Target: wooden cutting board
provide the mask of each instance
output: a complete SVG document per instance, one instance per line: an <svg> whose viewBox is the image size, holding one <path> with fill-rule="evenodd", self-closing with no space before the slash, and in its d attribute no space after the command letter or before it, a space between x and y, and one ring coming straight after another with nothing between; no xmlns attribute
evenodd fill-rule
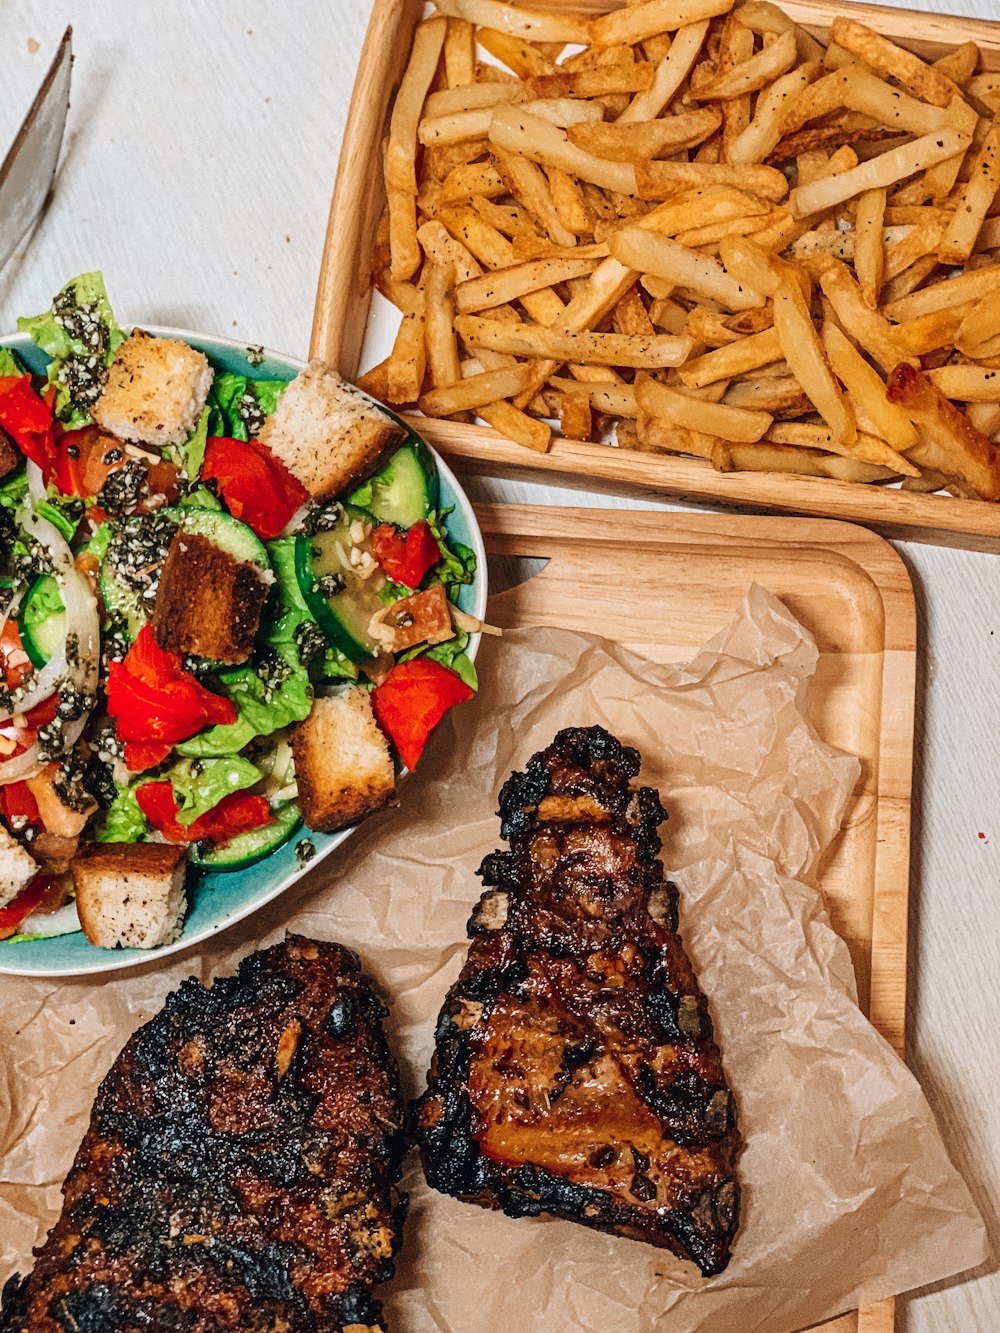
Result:
<svg viewBox="0 0 1000 1333"><path fill-rule="evenodd" d="M902 1055L905 1029L907 904L915 676L915 606L912 585L902 561L885 541L865 529L837 521L531 506L485 505L477 507L495 584L513 584L490 598L490 618L502 625L540 624L598 633L659 662L686 661L731 618L754 580L778 596L815 637L821 657L807 700L807 713L821 738L860 757L863 773L840 833L821 864L819 880L836 927L851 949L862 1006L874 1025ZM829 1333L892 1333L895 1303L887 1301L822 1326Z"/></svg>

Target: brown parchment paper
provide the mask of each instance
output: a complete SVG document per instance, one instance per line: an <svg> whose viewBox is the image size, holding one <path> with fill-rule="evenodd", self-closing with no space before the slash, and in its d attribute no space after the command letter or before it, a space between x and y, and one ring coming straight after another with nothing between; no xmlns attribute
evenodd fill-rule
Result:
<svg viewBox="0 0 1000 1333"><path fill-rule="evenodd" d="M709 1282L664 1251L553 1219L510 1219L429 1192L412 1157L406 1178L412 1205L395 1281L384 1295L393 1333L554 1330L786 1333L865 1303L960 1272L986 1256L985 1231L913 1077L858 1010L851 960L809 878L835 833L860 770L857 759L830 749L813 734L801 711L818 655L810 636L771 594L754 587L733 623L683 669L650 664L605 641L558 630L520 629L482 647L480 701L449 716L402 795L401 808L373 821L298 887L212 945L108 979L58 984L2 979L0 1066L0 1233L3 1275L20 1266L59 1210L59 1186L84 1131L96 1086L129 1034L185 975L227 972L248 949L278 940L287 927L354 946L391 1004L390 1032L409 1096L420 1091L439 1006L466 953L465 924L480 889L474 870L497 842L496 802L502 780L565 725L602 723L644 755L643 780L659 787L671 817L664 829L664 859L681 890L681 928L709 1001L747 1144L741 1160L742 1224L728 1271Z"/></svg>

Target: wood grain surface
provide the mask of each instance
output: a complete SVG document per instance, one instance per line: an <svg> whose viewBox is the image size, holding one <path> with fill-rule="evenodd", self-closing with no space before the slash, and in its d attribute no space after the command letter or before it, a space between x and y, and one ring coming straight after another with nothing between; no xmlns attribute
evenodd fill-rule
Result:
<svg viewBox="0 0 1000 1333"><path fill-rule="evenodd" d="M731 618L753 581L775 593L814 635L821 657L808 694L808 716L825 741L860 756L863 771L840 833L823 860L819 880L835 927L851 949L862 1004L874 1025L901 1054L904 1048L913 707L916 652L915 607L911 582L903 564L887 543L861 527L823 520L632 514L628 542L622 542L615 511L503 505L478 507L487 550L491 557L545 559L547 564L529 580L491 598L490 615L501 624L540 624L592 632L597 624L611 638L655 661L686 661ZM887 1301L823 1326L827 1333L892 1333L894 1301Z"/></svg>
<svg viewBox="0 0 1000 1333"><path fill-rule="evenodd" d="M427 420L424 431L455 463L493 476L538 475L572 484L651 491L679 499L740 508L818 515L863 522L888 534L1000 553L1000 505L939 495L924 495L890 487L774 473L720 473L706 460L555 439L546 454L512 443L487 425L456 429L452 422ZM311 348L350 378L388 354L391 334L369 338L365 356L364 328L371 302L370 259L375 228L385 199L381 176L381 139L415 25L423 11L419 0L374 0L369 28L361 58L331 207L316 300ZM985 67L1000 66L1000 22L948 17L870 5L847 6L862 19L928 58L971 38L980 44ZM793 0L788 11L822 37L842 7L831 0ZM607 0L538 0L536 8L600 13L612 7Z"/></svg>
<svg viewBox="0 0 1000 1333"><path fill-rule="evenodd" d="M75 26L74 96L53 204L13 262L0 272L0 329L11 331L17 315L42 310L67 276L103 265L118 313L128 322L167 322L305 355L338 154L371 6L367 0L257 0L241 5L132 0L126 11L103 0L4 0L0 5L0 52L4 65L0 142L13 136L68 20ZM907 1059L931 1100L951 1154L987 1219L1000 1255L1000 1081L996 1077L1000 1003L1000 757L996 723L1000 636L996 557L905 541L897 546L915 582L919 628L916 752L914 772ZM897 1324L902 1333L986 1333L1000 1328L1000 1273L992 1260L981 1271L898 1301ZM616 508L619 539L628 543L633 512L640 506L683 521L683 510L648 490L640 501L623 494L568 491L559 483L469 477L469 489L477 499ZM987 19L997 16L997 0L934 0L934 6ZM90 1040L83 1010L78 1019L79 1068L86 1069ZM6 1227L0 1214L0 1251Z"/></svg>

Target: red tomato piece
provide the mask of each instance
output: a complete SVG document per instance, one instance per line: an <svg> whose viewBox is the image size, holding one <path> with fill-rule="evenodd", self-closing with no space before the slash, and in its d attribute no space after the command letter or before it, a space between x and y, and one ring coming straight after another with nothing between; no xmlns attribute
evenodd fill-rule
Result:
<svg viewBox="0 0 1000 1333"><path fill-rule="evenodd" d="M33 389L30 375L0 378L0 424L25 456L41 467L44 477L47 482L57 458L56 428L51 407Z"/></svg>
<svg viewBox="0 0 1000 1333"><path fill-rule="evenodd" d="M16 617L12 615L7 619L0 634L0 667L6 687L12 689L17 688L30 673L31 665L23 648Z"/></svg>
<svg viewBox="0 0 1000 1333"><path fill-rule="evenodd" d="M38 825L42 823L35 798L26 781L10 782L0 788L0 807L8 822L23 819L30 823Z"/></svg>
<svg viewBox="0 0 1000 1333"><path fill-rule="evenodd" d="M52 880L60 878L38 873L15 899L0 910L0 939L7 938L16 933L19 926L37 907L41 905L51 887Z"/></svg>
<svg viewBox="0 0 1000 1333"><path fill-rule="evenodd" d="M136 800L148 820L168 841L189 843L204 840L226 842L241 833L263 826L272 820L271 809L265 797L239 792L226 796L212 809L188 825L181 824L177 818L179 811L170 781L145 783L136 789Z"/></svg>
<svg viewBox="0 0 1000 1333"><path fill-rule="evenodd" d="M371 539L373 554L390 580L411 588L417 588L428 571L439 562L441 555L437 542L426 520L420 520L404 533L390 524L381 524L373 531Z"/></svg>
<svg viewBox="0 0 1000 1333"><path fill-rule="evenodd" d="M174 744L193 735L207 725L231 723L236 720L236 710L231 701L206 689L182 666L180 656L162 650L155 640L151 625L143 627L124 659L109 665L107 686L108 714L116 720L118 737L126 743L126 762L133 771L141 771L162 761Z"/></svg>
<svg viewBox="0 0 1000 1333"><path fill-rule="evenodd" d="M23 753L35 743L38 730L49 723L54 719L58 703L58 697L55 693L24 714L25 726L16 728L11 724L4 725L3 732L5 739L14 741L15 748L10 754L0 756L0 770L5 762Z"/></svg>
<svg viewBox="0 0 1000 1333"><path fill-rule="evenodd" d="M57 457L51 479L62 493L87 498L98 496L109 475L125 466L130 460L119 441L92 425L77 430L63 433L57 441ZM164 494L169 501L176 497L178 469L171 463L162 460L149 465L147 479L150 491L157 495Z"/></svg>
<svg viewBox="0 0 1000 1333"><path fill-rule="evenodd" d="M309 497L306 489L268 448L254 438L244 442L224 437L210 437L207 442L201 473L203 479L215 478L221 496L232 514L250 527L262 540L277 537L294 514Z"/></svg>
<svg viewBox="0 0 1000 1333"><path fill-rule="evenodd" d="M417 658L396 665L381 684L372 692L373 709L379 722L395 745L403 762L408 769L414 769L433 730L447 711L473 697L474 691L455 673L430 658Z"/></svg>

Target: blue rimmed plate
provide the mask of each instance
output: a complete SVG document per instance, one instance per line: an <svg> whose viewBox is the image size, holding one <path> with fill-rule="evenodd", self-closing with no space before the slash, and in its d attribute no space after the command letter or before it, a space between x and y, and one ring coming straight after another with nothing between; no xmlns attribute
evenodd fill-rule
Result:
<svg viewBox="0 0 1000 1333"><path fill-rule="evenodd" d="M352 835L353 827L330 834L307 833L317 853L304 867L297 862L296 845L302 835L295 836L261 862L234 873L193 871L189 908L181 938L173 944L153 951L132 949L104 950L91 946L81 932L46 939L0 944L0 974L51 976L108 972L164 957L204 939L253 912L283 892ZM459 600L461 609L478 618L484 618L488 591L485 551L480 530L471 505L454 474L437 453L432 450L439 474L442 507L454 507L447 521L449 534L474 550L478 561L475 582L462 588ZM151 334L179 339L204 352L216 370L262 378L292 380L306 363L268 350L251 364L247 344L166 327L142 325ZM44 373L48 358L24 335L0 338L0 345L12 347L33 372ZM474 659L480 642L478 634L471 638L467 653Z"/></svg>

